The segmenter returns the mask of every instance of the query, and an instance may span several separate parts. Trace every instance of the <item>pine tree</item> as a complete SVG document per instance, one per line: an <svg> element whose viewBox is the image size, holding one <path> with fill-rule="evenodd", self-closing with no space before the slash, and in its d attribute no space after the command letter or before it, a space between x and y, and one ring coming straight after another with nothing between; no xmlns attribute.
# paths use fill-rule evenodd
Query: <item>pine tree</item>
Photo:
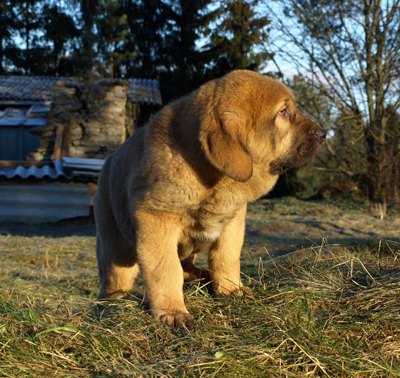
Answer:
<svg viewBox="0 0 400 378"><path fill-rule="evenodd" d="M9 57L12 65L18 70L22 70L23 73L28 74L40 74L43 69L43 56L46 49L40 46L40 30L41 32L40 7L41 4L39 0L13 0L9 2L14 16L14 31L16 31L23 42L25 46L19 48L15 43L10 49Z"/></svg>
<svg viewBox="0 0 400 378"><path fill-rule="evenodd" d="M80 34L72 17L67 14L60 6L54 4L52 5L45 4L41 17L44 34L44 40L48 43L50 43L50 47L48 55L45 60L47 63L46 75L62 75L74 74L73 64L67 53L68 48L71 48L70 42L79 37Z"/></svg>
<svg viewBox="0 0 400 378"><path fill-rule="evenodd" d="M211 58L211 68L207 71L210 78L221 76L235 69L249 69L257 71L272 55L262 51L255 51L254 47L258 45L260 46L267 41L269 31L268 26L271 22L265 17L258 17L255 10L260 1L256 0L241 0L235 1L223 0L217 11L218 13L217 24L209 26L206 31L206 35L210 40L209 44L205 47L205 54Z"/></svg>
<svg viewBox="0 0 400 378"><path fill-rule="evenodd" d="M80 17L78 21L78 27L81 31L79 37L79 42L78 47L74 49L71 59L76 74L78 74L89 81L91 81L93 73L93 69L95 58L94 44L95 44L96 37L94 33L94 19L99 1L97 0L67 0L67 2L70 7L74 7L78 6L80 11Z"/></svg>
<svg viewBox="0 0 400 378"><path fill-rule="evenodd" d="M12 37L14 26L15 28L14 22L15 18L14 9L12 5L11 1L4 1L0 3L0 74L4 74L6 71L5 65L7 64L7 59L9 62L9 50L12 49L13 42Z"/></svg>
<svg viewBox="0 0 400 378"><path fill-rule="evenodd" d="M135 58L130 58L126 60L125 65L126 76L130 77L147 78L151 79L158 78L158 72L163 69L162 58L162 52L170 31L169 18L169 6L160 0L123 0L121 8L121 12L127 15L127 23L126 28L128 32L126 36L127 39L124 45L125 50L137 52Z"/></svg>
<svg viewBox="0 0 400 378"><path fill-rule="evenodd" d="M111 79L115 76L115 71L119 69L120 65L124 63L129 59L135 58L136 54L134 51L129 51L126 46L128 29L126 28L127 22L127 14L121 12L121 5L119 0L100 0L94 20L96 25L98 41L97 43L99 55L102 59L102 63L107 66Z"/></svg>
<svg viewBox="0 0 400 378"><path fill-rule="evenodd" d="M168 100L177 98L196 89L207 80L205 75L207 65L211 62L211 57L204 54L198 46L198 42L203 36L203 32L209 25L218 16L218 12L213 11L208 7L215 2L211 0L194 1L196 0L177 0L171 8L171 14L173 27L163 51L162 59L170 65L165 65L165 69L160 72L161 85L168 90Z"/></svg>

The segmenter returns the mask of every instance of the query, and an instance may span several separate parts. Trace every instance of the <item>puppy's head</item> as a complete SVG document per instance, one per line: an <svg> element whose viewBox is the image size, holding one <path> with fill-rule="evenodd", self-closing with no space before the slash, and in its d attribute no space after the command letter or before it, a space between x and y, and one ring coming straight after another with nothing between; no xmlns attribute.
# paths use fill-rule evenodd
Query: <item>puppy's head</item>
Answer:
<svg viewBox="0 0 400 378"><path fill-rule="evenodd" d="M301 114L296 106L292 92L283 84L269 77L265 77L252 71L240 70L234 71L220 79L209 83L200 88L198 96L207 102L206 111L201 117L199 139L203 150L208 160L220 171L230 177L240 182L246 182L252 177L254 165L258 164L268 168L268 172L273 175L278 175L293 167L300 167L313 159L319 150L326 134L322 128Z"/></svg>

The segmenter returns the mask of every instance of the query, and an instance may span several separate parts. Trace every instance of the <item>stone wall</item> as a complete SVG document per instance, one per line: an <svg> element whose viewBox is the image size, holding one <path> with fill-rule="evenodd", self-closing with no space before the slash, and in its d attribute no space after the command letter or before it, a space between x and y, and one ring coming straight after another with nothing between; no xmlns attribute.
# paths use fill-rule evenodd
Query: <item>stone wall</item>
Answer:
<svg viewBox="0 0 400 378"><path fill-rule="evenodd" d="M131 83L122 81L105 80L85 88L83 84L75 85L60 81L52 88L53 100L51 109L47 116L47 126L37 128L31 133L40 134L42 138L38 149L30 158L39 161L52 159L57 125L62 124L64 128L64 146L67 150L66 154L72 157L97 158L105 158L115 151L134 131L134 124L138 111L138 105L127 101L127 89Z"/></svg>

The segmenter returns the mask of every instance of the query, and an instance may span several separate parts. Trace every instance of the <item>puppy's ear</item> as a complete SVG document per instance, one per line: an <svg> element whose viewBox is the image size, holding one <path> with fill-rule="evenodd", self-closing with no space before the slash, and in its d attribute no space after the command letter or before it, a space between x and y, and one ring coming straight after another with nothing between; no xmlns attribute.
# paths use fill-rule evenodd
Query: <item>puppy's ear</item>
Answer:
<svg viewBox="0 0 400 378"><path fill-rule="evenodd" d="M239 182L246 182L251 178L253 171L252 157L247 145L248 132L247 127L247 117L234 112L224 112L220 114L213 113L207 115L202 121L200 126L199 139L203 150L206 156L213 166L223 173Z"/></svg>

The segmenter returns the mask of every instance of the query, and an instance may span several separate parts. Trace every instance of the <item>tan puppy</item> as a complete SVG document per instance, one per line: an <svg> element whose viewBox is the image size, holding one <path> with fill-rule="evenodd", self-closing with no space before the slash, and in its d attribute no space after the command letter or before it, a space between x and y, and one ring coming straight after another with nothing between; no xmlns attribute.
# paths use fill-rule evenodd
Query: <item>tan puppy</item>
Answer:
<svg viewBox="0 0 400 378"><path fill-rule="evenodd" d="M251 71L239 70L207 83L191 94L163 108L146 127L140 129L107 160L102 171L95 199L95 213L97 229L97 254L101 283L99 298L125 298L129 296L138 273L142 272L153 317L171 326L192 328L194 318L185 307L182 287L184 280L198 278L203 272L194 265L195 254L206 250L209 254L209 275L216 292L226 295L237 293L242 284L240 277L240 257L245 228L246 204L266 194L272 189L280 174L292 167L299 167L314 158L326 134L323 129L299 113L291 91L278 81Z"/></svg>

